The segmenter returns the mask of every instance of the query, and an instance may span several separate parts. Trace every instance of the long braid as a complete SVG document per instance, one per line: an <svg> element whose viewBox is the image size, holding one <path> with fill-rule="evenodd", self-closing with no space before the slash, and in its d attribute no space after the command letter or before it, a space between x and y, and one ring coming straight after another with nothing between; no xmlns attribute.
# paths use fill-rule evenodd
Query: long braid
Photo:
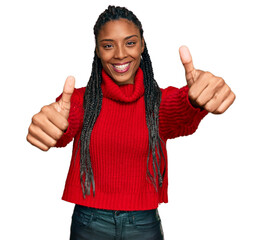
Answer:
<svg viewBox="0 0 262 240"><path fill-rule="evenodd" d="M98 116L101 110L102 102L102 91L100 86L102 81L102 74L101 76L102 67L101 62L95 52L95 55L93 63L91 76L85 91L84 100L84 108L85 110L83 122L83 126L80 139L81 143L81 148L80 171L80 176L82 189L84 198L86 194L90 195L91 182L93 186L93 195L95 195L95 185L90 156L89 148L90 142L90 138L93 127Z"/></svg>
<svg viewBox="0 0 262 240"><path fill-rule="evenodd" d="M147 160L147 173L157 192L156 179L156 174L158 177L159 185L161 188L166 169L166 161L164 161L164 168L163 175L161 175L160 167L161 165L161 156L159 152L159 147L163 157L164 156L160 142L161 140L163 142L159 135L159 109L161 98L161 91L156 81L155 82L151 61L146 45L144 51L142 55L142 60L141 65L144 75L145 96L146 120L148 128L149 134L149 150ZM151 174L148 167L149 163L149 155L152 150L153 164L154 178ZM155 151L156 146L157 148L157 152L159 160L158 164Z"/></svg>
<svg viewBox="0 0 262 240"><path fill-rule="evenodd" d="M151 62L146 45L143 52L140 67L142 68L144 76L144 82L145 92L144 96L145 102L146 119L149 136L149 148L147 160L147 173L157 192L157 175L158 177L158 183L161 188L166 169L166 161L164 160L164 168L162 176L160 171L161 161L161 156L158 149L160 149L162 156L164 157L160 141L164 143L159 135L159 109L161 98L161 91L156 81L155 81ZM89 149L91 133L97 118L101 110L103 94L101 89L102 77L102 64L95 51L92 69L91 76L87 85L84 97L84 113L83 126L80 139L81 148L80 167L80 178L84 199L86 195L90 195L91 183L93 187L93 194L95 197L95 185ZM109 6L99 17L94 27L95 40L97 41L98 34L101 28L106 22L123 18L132 21L138 28L143 39L143 31L141 23L133 13L133 12L121 7ZM150 152L152 152L153 160L153 167L154 175L153 177L149 170L149 162ZM156 152L156 147L159 160L157 163Z"/></svg>

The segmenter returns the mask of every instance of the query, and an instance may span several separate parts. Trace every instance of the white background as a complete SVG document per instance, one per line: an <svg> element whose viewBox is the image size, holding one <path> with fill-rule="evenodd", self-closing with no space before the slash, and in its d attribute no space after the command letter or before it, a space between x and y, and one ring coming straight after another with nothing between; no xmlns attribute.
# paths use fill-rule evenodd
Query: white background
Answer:
<svg viewBox="0 0 262 240"><path fill-rule="evenodd" d="M181 45L187 45L191 51L195 67L207 71L224 78L237 96L235 103L227 112L221 115L208 115L201 123L196 133L191 136L171 140L167 143L169 166L169 203L160 205L159 209L166 240L190 240L194 239L209 240L262 240L262 170L261 137L262 133L261 98L261 64L262 44L261 29L262 18L260 2L255 0L243 1L239 0L199 1L188 0L178 1L165 0L157 1L64 1L48 0L42 1L10 0L0 2L0 65L1 87L0 98L1 110L0 213L0 239L55 240L69 239L69 233L73 204L62 201L61 198L70 161L72 145L62 149L52 149L48 152L42 152L25 141L31 118L44 105L52 103L61 92L67 75L73 75L76 79L76 87L86 86L91 70L94 48L93 26L99 14L110 4L125 6L134 12L142 22L148 47L152 60L156 79L160 87L174 86L181 87L186 84L183 67L180 61L178 50Z"/></svg>

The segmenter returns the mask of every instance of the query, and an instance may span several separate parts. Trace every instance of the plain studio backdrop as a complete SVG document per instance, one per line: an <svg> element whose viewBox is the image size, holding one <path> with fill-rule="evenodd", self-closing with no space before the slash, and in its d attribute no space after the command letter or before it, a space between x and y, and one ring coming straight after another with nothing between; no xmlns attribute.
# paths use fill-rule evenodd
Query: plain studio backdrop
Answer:
<svg viewBox="0 0 262 240"><path fill-rule="evenodd" d="M169 204L160 204L159 209L166 240L190 240L194 239L209 240L262 240L262 170L261 137L262 133L261 96L261 67L262 43L261 30L262 17L260 1L231 1L227 0L211 1L169 1L165 0L159 1L64 1L47 0L43 1L11 1L0 2L0 27L1 117L0 206L0 239L55 240L69 239L71 217L74 205L61 200L62 194L71 156L72 143L65 148L43 152L32 146L25 140L32 116L40 110L42 106L52 103L62 91L65 79L69 75L75 76L77 88L85 86L89 79L94 52L93 26L100 13L110 4L124 6L133 11L142 22L149 51L151 56L156 80L162 89L168 86L183 87L186 82L178 50L181 45L187 45L191 52L195 67L207 71L224 78L236 95L236 101L228 111L221 115L210 114L201 122L197 131L191 136L168 140L167 144L169 167Z"/></svg>

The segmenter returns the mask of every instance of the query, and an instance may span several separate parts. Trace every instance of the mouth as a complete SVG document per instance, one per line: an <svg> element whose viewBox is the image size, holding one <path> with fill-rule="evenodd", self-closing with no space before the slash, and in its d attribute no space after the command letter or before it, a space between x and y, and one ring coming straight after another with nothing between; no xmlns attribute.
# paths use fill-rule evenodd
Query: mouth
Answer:
<svg viewBox="0 0 262 240"><path fill-rule="evenodd" d="M112 64L114 71L118 72L119 73L124 73L128 71L130 67L131 62L127 62L129 63L117 64Z"/></svg>

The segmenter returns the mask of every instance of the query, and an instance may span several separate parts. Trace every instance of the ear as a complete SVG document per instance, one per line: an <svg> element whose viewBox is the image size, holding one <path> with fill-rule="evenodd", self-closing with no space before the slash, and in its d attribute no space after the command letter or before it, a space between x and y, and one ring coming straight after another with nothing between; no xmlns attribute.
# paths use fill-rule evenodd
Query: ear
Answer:
<svg viewBox="0 0 262 240"><path fill-rule="evenodd" d="M142 45L142 49L141 54L144 52L145 44L144 38L143 37L141 41Z"/></svg>
<svg viewBox="0 0 262 240"><path fill-rule="evenodd" d="M98 58L100 58L99 50L97 46L96 45L96 50L95 48L96 51L96 55L97 53Z"/></svg>

